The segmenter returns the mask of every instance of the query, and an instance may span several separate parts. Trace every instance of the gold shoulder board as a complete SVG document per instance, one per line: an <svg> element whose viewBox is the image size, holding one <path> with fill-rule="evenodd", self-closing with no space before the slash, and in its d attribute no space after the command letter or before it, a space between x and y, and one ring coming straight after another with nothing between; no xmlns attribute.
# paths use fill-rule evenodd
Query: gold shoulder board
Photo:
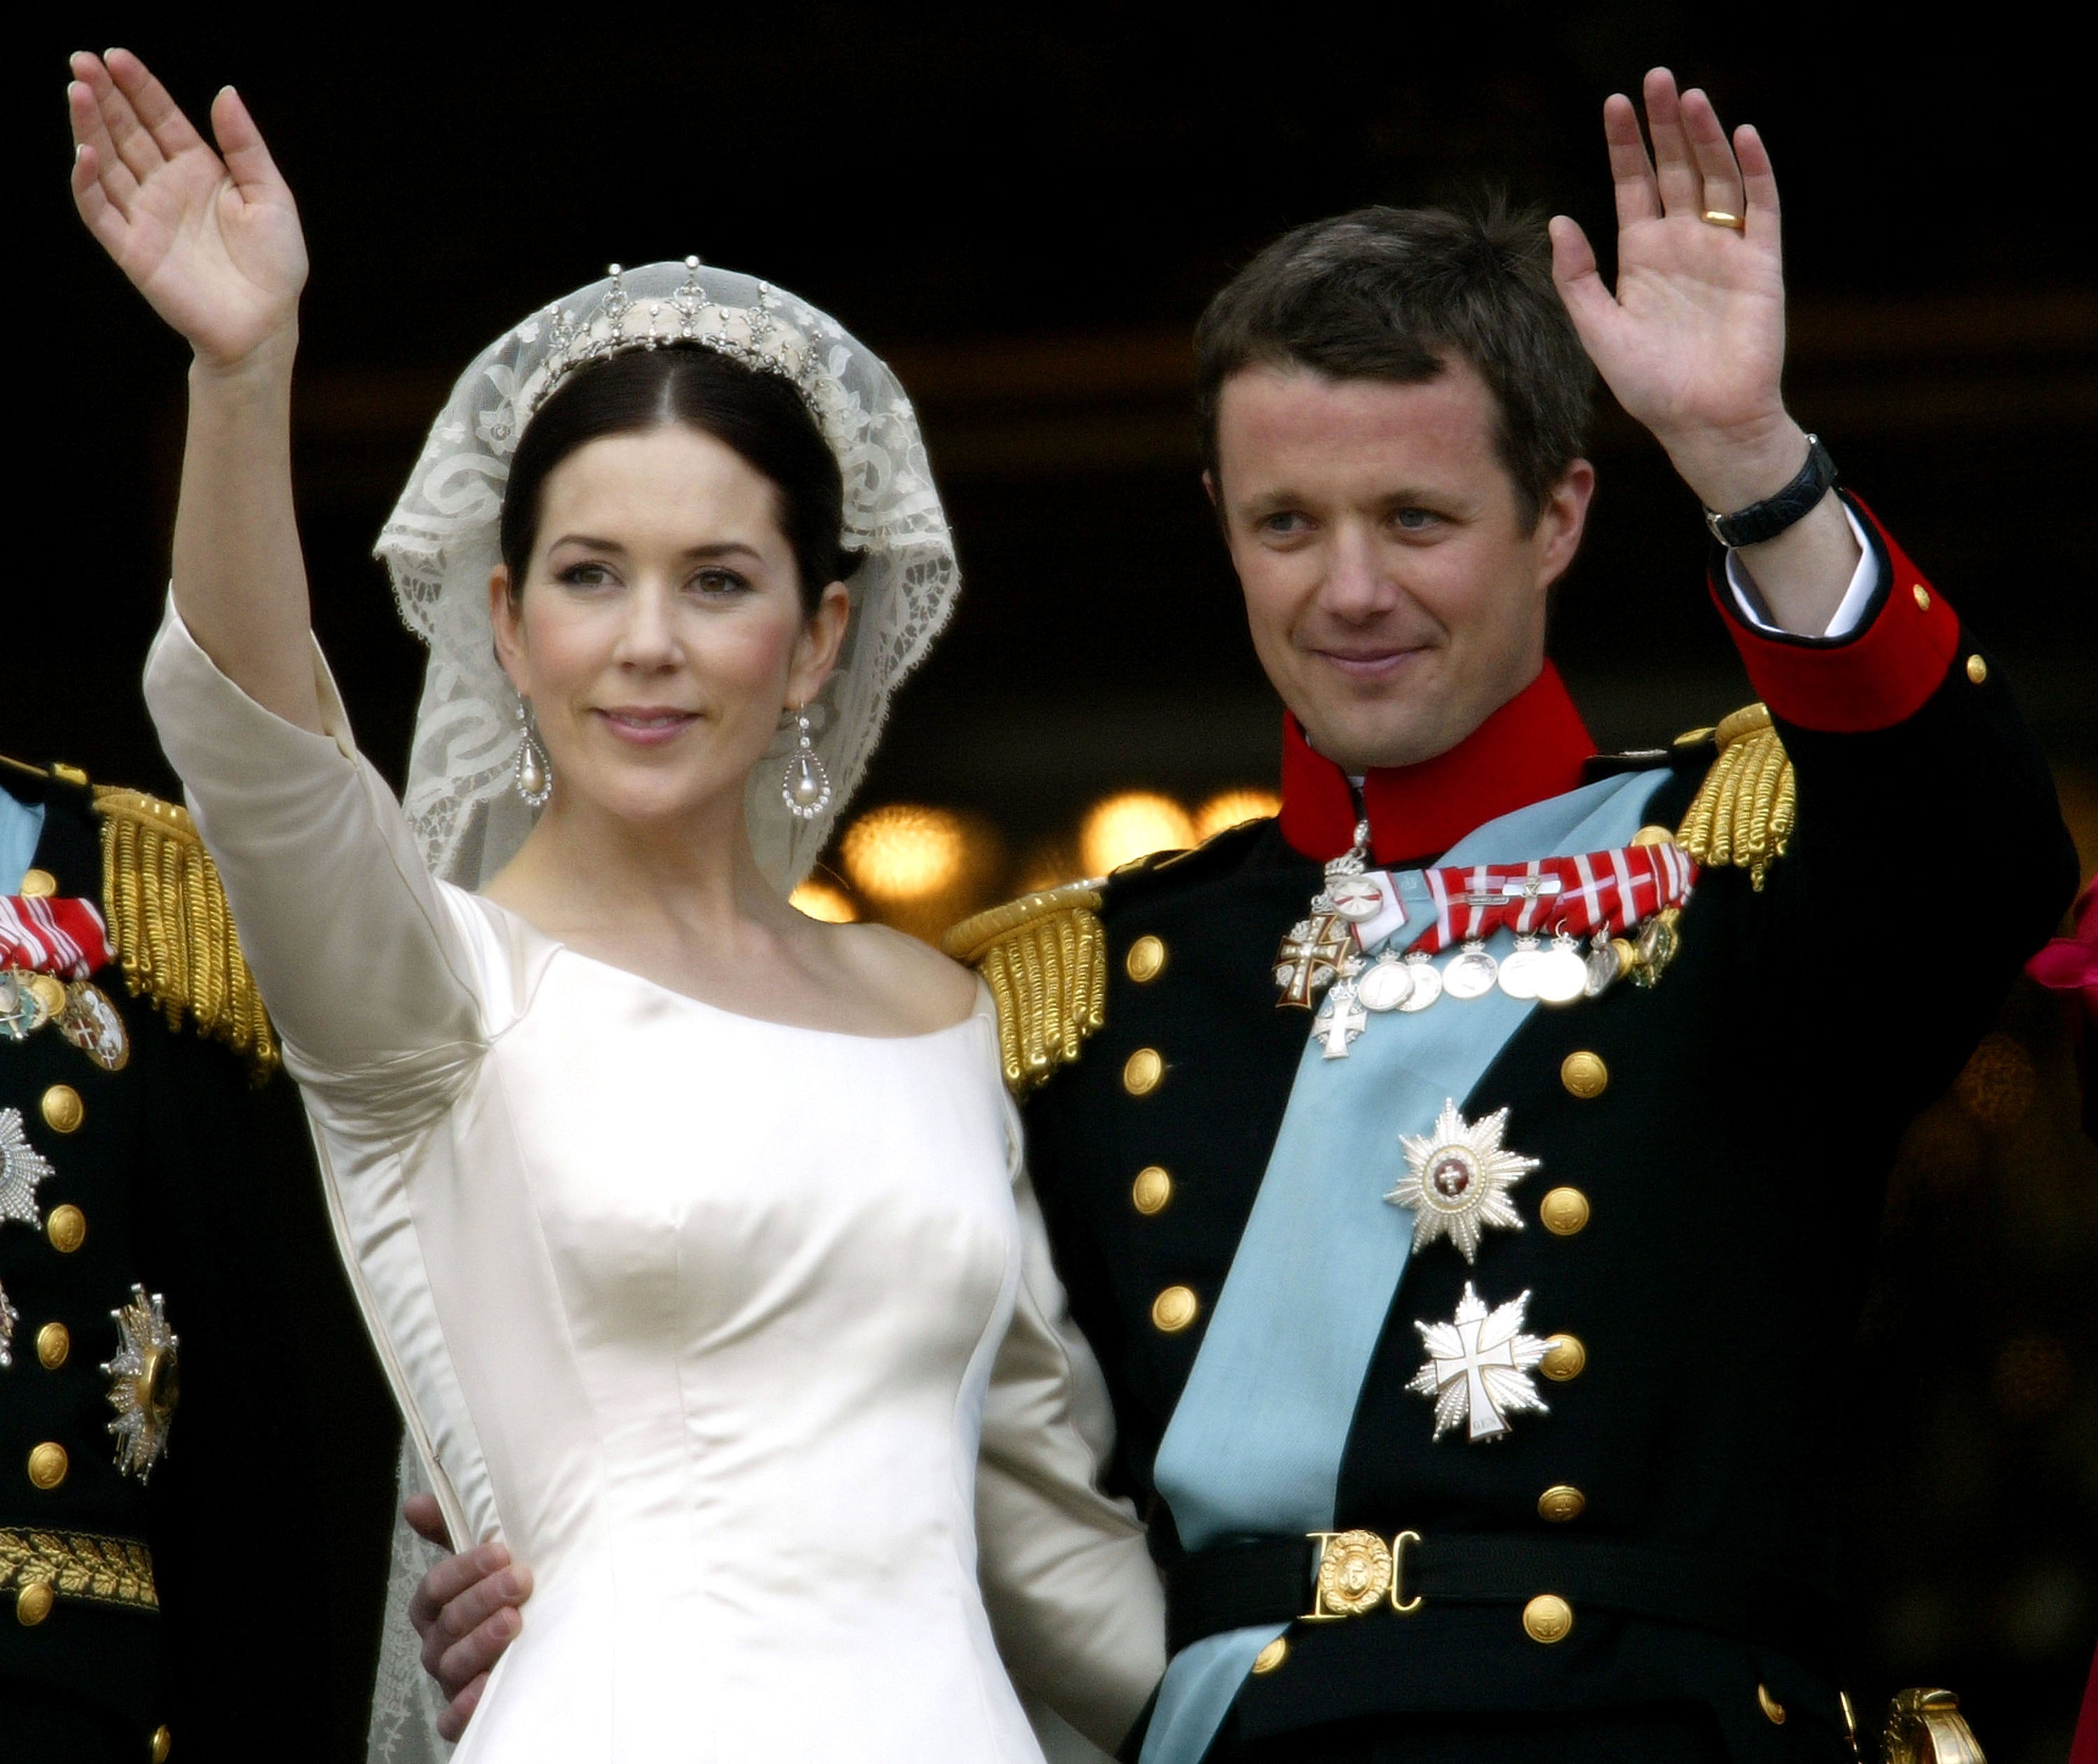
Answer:
<svg viewBox="0 0 2098 1764"><path fill-rule="evenodd" d="M1711 739L1719 751L1678 831L1677 840L1704 868L1734 865L1749 869L1753 889L1762 890L1768 866L1785 851L1795 819L1793 768L1766 706L1758 702L1732 713L1713 730L1696 731L1679 739L1678 746Z"/></svg>
<svg viewBox="0 0 2098 1764"><path fill-rule="evenodd" d="M233 925L221 880L185 809L138 792L99 785L94 790L94 807L103 818L103 902L111 942L132 995L148 997L162 1009L171 1028L179 1028L186 1014L200 1033L213 1037L246 1056L258 1081L276 1066L279 1056L264 1008Z"/></svg>
<svg viewBox="0 0 2098 1764"><path fill-rule="evenodd" d="M976 968L992 992L997 1010L1004 1077L1016 1096L1041 1083L1060 1065L1076 1061L1084 1041L1103 1023L1107 969L1105 934L1096 913L1104 899L1099 884L1078 882L1029 894L966 919L950 929L941 941L945 953Z"/></svg>

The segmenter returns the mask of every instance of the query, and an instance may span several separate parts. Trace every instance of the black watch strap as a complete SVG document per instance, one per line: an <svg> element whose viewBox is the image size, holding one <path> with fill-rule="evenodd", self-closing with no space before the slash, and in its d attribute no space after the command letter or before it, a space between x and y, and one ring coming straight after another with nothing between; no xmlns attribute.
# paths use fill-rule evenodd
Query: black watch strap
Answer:
<svg viewBox="0 0 2098 1764"><path fill-rule="evenodd" d="M1808 457L1798 473L1774 496L1724 516L1708 509L1704 511L1708 530L1719 544L1731 550L1766 542L1778 536L1813 510L1837 481L1834 463L1816 435L1808 433Z"/></svg>

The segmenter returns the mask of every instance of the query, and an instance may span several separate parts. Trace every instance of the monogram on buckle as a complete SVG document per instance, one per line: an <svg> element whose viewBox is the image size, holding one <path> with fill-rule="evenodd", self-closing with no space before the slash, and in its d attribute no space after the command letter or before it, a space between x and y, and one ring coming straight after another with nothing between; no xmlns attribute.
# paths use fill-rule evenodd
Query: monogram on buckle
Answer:
<svg viewBox="0 0 2098 1764"><path fill-rule="evenodd" d="M1405 1598L1402 1589L1406 1550L1422 1541L1418 1533L1408 1529L1398 1534L1389 1546L1376 1533L1353 1529L1344 1532L1313 1532L1306 1535L1319 1545L1312 1609L1299 1619L1305 1621L1336 1621L1363 1614L1388 1599L1392 1608L1402 1616L1420 1609L1423 1601L1420 1595Z"/></svg>

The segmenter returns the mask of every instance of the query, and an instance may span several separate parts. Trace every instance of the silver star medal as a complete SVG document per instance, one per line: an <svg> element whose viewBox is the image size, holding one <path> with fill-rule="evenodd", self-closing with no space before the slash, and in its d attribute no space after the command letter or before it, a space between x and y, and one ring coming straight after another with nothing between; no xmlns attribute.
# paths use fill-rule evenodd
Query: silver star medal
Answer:
<svg viewBox="0 0 2098 1764"><path fill-rule="evenodd" d="M1512 1185L1541 1166L1539 1160L1504 1150L1502 1143L1508 1112L1505 1108L1470 1125L1447 1099L1433 1130L1427 1134L1400 1138L1409 1169L1384 1199L1414 1213L1414 1251L1418 1253L1446 1235L1469 1263L1475 1263L1482 1231L1488 1227L1521 1230L1523 1221L1506 1195Z"/></svg>
<svg viewBox="0 0 2098 1764"><path fill-rule="evenodd" d="M161 1294L147 1295L142 1287L134 1285L130 1303L110 1313L120 1332L120 1352L100 1368L109 1380L108 1399L116 1415L108 1428L117 1439L116 1464L121 1473L136 1476L143 1483L166 1448L171 1420L178 1399L178 1338L168 1324Z"/></svg>
<svg viewBox="0 0 2098 1764"><path fill-rule="evenodd" d="M36 1227L42 1222L37 1200L37 1186L54 1174L53 1167L29 1143L23 1130L23 1118L19 1109L11 1107L0 1111L0 1221L14 1219Z"/></svg>
<svg viewBox="0 0 2098 1764"><path fill-rule="evenodd" d="M1526 1411L1548 1411L1528 1372L1547 1352L1545 1341L1522 1332L1530 1292L1490 1311L1468 1282L1451 1323L1415 1323L1429 1357L1407 1389L1436 1401L1434 1437L1437 1438L1462 1421L1468 1421L1468 1437L1473 1442L1498 1438L1511 1431L1507 1415Z"/></svg>

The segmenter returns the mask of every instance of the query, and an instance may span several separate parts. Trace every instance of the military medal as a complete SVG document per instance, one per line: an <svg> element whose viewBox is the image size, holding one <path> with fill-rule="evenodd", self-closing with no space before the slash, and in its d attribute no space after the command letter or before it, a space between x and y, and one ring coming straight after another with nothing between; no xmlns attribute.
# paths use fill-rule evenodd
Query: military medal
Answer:
<svg viewBox="0 0 2098 1764"><path fill-rule="evenodd" d="M1329 1060L1347 1057L1350 1045L1367 1029L1367 1016L1358 998L1353 981L1343 977L1332 985L1315 1020L1314 1037L1323 1042L1323 1058Z"/></svg>
<svg viewBox="0 0 2098 1764"><path fill-rule="evenodd" d="M1529 1373L1546 1356L1547 1343L1522 1331L1530 1293L1527 1292L1490 1311L1469 1283L1450 1323L1415 1322L1428 1358L1407 1389L1436 1401L1434 1438L1466 1422L1473 1442L1499 1438L1511 1431L1508 1415L1526 1411L1548 1411Z"/></svg>
<svg viewBox="0 0 2098 1764"><path fill-rule="evenodd" d="M0 1220L15 1220L37 1228L42 1222L37 1199L37 1185L54 1174L53 1166L28 1142L20 1109L11 1107L0 1110Z"/></svg>
<svg viewBox="0 0 2098 1764"><path fill-rule="evenodd" d="M1482 1232L1487 1227L1521 1230L1523 1221L1507 1196L1509 1187L1541 1165L1539 1160L1506 1151L1502 1142L1508 1112L1506 1108L1468 1125L1451 1100L1446 1100L1431 1134L1400 1139L1409 1169L1384 1199L1414 1213L1414 1252L1418 1253L1446 1235L1468 1263L1474 1263Z"/></svg>
<svg viewBox="0 0 2098 1764"><path fill-rule="evenodd" d="M1537 997L1547 1004L1561 1005L1571 1003L1583 996L1588 976L1587 964L1581 955L1577 939L1563 930L1556 935L1551 949L1541 956L1538 970Z"/></svg>
<svg viewBox="0 0 2098 1764"><path fill-rule="evenodd" d="M1402 960L1388 946L1355 981L1355 994L1367 1011L1381 1013L1404 1007L1414 988L1415 965Z"/></svg>
<svg viewBox="0 0 2098 1764"><path fill-rule="evenodd" d="M1482 940L1469 940L1464 944L1459 954L1446 965L1442 974L1442 990L1451 997L1465 1001L1478 998L1494 990L1500 964L1485 948Z"/></svg>
<svg viewBox="0 0 2098 1764"><path fill-rule="evenodd" d="M1366 876L1370 829L1366 819L1357 822L1350 850L1326 863L1323 890L1311 901L1309 916L1296 923L1280 948L1273 972L1282 1006L1311 1008L1313 998L1341 976L1343 966L1359 949L1352 924L1376 917L1383 909L1383 894L1376 884Z"/></svg>
<svg viewBox="0 0 2098 1764"><path fill-rule="evenodd" d="M1410 1015L1429 1008L1441 997L1443 989L1442 977L1424 951L1409 951L1405 964L1410 972L1411 985L1407 996L1398 1008Z"/></svg>
<svg viewBox="0 0 2098 1764"><path fill-rule="evenodd" d="M9 1300L3 1288L0 1286L0 1371L11 1367L11 1345L15 1329L19 1321L19 1313Z"/></svg>
<svg viewBox="0 0 2098 1764"><path fill-rule="evenodd" d="M129 1036L121 1016L106 994L90 981L73 981L66 990L64 1008L58 1014L57 1025L61 1034L103 1069L112 1072L121 1071L129 1061Z"/></svg>
<svg viewBox="0 0 2098 1764"><path fill-rule="evenodd" d="M178 1358L178 1338L169 1326L161 1294L147 1295L141 1286L134 1285L130 1302L109 1314L120 1331L119 1353L100 1369L109 1380L108 1399L116 1416L107 1425L116 1439L116 1465L121 1473L136 1477L143 1483L166 1449L171 1419L179 1398Z"/></svg>
<svg viewBox="0 0 2098 1764"><path fill-rule="evenodd" d="M1499 963L1496 978L1499 989L1509 997L1527 1001L1538 998L1539 971L1547 959L1538 947L1538 939L1534 935L1518 937L1514 950Z"/></svg>

